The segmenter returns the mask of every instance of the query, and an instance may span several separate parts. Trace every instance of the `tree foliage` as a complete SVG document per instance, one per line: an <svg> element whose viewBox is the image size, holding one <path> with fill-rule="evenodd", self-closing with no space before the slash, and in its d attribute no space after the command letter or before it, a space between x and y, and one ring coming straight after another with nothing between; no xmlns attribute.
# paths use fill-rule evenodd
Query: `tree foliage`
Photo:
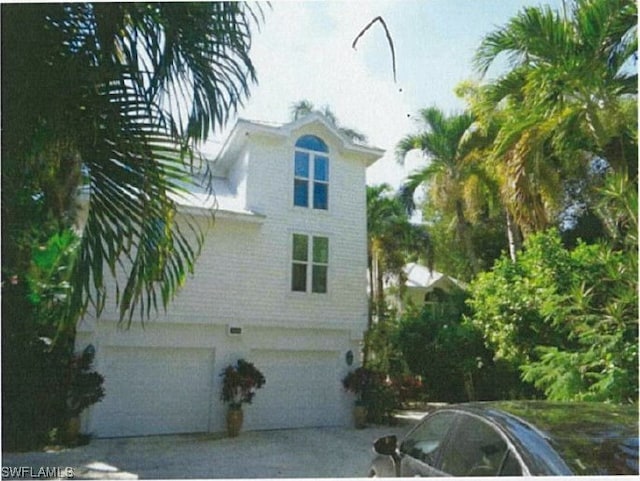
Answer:
<svg viewBox="0 0 640 481"><path fill-rule="evenodd" d="M372 308L375 314L379 319L383 316L386 308L384 300L384 281L394 277L400 280L402 286L404 277L403 270L404 265L411 260L420 260L428 265L432 265L433 253L431 240L428 232L423 225L412 224L400 197L392 192L391 188L387 183L375 186L367 186L367 221L368 243L368 266L372 299Z"/></svg>
<svg viewBox="0 0 640 481"><path fill-rule="evenodd" d="M11 366L11 373L3 376L3 441L9 447L46 441L51 429L59 428L66 418L65 395L56 388L73 354L76 322L90 305L100 313L108 296L119 305L121 320L129 324L136 312L143 321L158 308L167 306L194 267L207 229L190 217L177 221L177 200L193 186L210 190L210 180L197 148L212 130L222 127L247 96L256 73L249 57L252 27L261 21L261 7L235 2L198 3L50 3L2 6L2 350L4 366ZM88 196L86 218L80 219L77 203L79 187ZM106 289L108 275L116 284L110 293Z"/></svg>
<svg viewBox="0 0 640 481"><path fill-rule="evenodd" d="M569 11L564 15L548 7L526 7L504 26L486 35L478 48L475 60L479 71L484 74L489 67L506 57L510 66L506 73L484 86L474 110L487 124L493 123L497 129L493 146L487 159L500 181L503 202L526 235L552 226L563 209L567 183L586 178L594 159L603 159L615 172L626 173L632 178L637 176L637 109L633 107L637 93L637 73L635 68L637 41L637 3L629 0L577 0L571 3Z"/></svg>
<svg viewBox="0 0 640 481"><path fill-rule="evenodd" d="M83 170L89 194L89 209L77 263L73 267L73 300L77 311L90 302L100 310L105 298L104 270L115 276L118 267L124 264L125 280L115 291L123 318L137 310L143 318L160 305L166 305L192 269L202 241L202 233L194 221L180 226L175 218L176 196L183 195L187 186L201 183L208 187L206 179L192 176L192 169L200 168L195 147L215 128L222 126L246 96L256 73L248 55L253 11L241 3L219 2L190 4L104 3L10 5L3 7L2 43L3 49L3 174L2 178L3 266L6 275L21 274L28 259L29 242L22 242L30 227L25 212L37 205L56 229L69 228L74 220L73 206Z"/></svg>
<svg viewBox="0 0 640 481"><path fill-rule="evenodd" d="M469 309L464 305L466 296L462 291L451 294L446 301L433 305L426 305L420 310L409 310L401 316L394 331L391 335L392 344L400 353L410 372L421 377L425 394L428 400L439 402L460 402L464 401L496 399L516 396L522 394L521 384L506 365L494 363L492 350L486 347L480 330L463 316Z"/></svg>
<svg viewBox="0 0 640 481"><path fill-rule="evenodd" d="M495 350L497 356L522 369L524 380L543 390L550 399L630 401L638 397L638 313L637 252L613 249L605 243L588 245L581 243L572 251L565 249L556 229L531 236L525 243L524 251L515 264L508 258L499 259L492 271L481 274L471 286L472 323L481 329L487 344Z"/></svg>

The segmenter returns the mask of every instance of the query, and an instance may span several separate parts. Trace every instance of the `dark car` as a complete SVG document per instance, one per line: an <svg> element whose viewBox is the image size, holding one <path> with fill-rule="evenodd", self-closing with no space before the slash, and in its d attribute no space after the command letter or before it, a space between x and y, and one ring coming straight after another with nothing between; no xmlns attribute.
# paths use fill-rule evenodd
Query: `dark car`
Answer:
<svg viewBox="0 0 640 481"><path fill-rule="evenodd" d="M411 476L500 476L555 475L639 475L638 452L638 405L613 405L601 403L558 403L543 401L502 401L448 405L429 413L407 435L398 446L397 436L388 436L378 439L373 446L377 455L372 464L369 475L380 477Z"/></svg>

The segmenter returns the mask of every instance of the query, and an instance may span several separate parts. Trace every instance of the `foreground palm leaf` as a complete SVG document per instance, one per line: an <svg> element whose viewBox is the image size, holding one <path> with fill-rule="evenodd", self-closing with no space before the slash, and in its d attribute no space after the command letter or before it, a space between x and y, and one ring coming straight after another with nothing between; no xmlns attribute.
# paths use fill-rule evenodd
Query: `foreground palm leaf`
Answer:
<svg viewBox="0 0 640 481"><path fill-rule="evenodd" d="M205 235L199 222L187 219L181 226L176 220L176 197L195 184L211 188L196 149L212 130L222 127L249 93L249 84L255 80L255 72L248 54L250 46L250 27L261 13L241 3L161 3L12 5L3 7L3 52L6 65L3 89L8 106L3 124L7 137L2 150L9 168L3 168L3 229L6 215L10 233L20 230L9 199L25 181L37 160L58 145L64 145L53 168L60 168L62 159L75 159L76 167L83 165L88 176L89 210L75 273L74 307L82 310L92 303L99 313L105 304L105 267L116 279L123 274L115 290L121 318L130 322L135 311L144 319L161 305L166 306L193 268ZM51 216L59 221L61 228L69 224L72 202L54 210L51 196L45 196ZM36 195L41 187L36 181L32 188ZM72 193L78 184L64 187Z"/></svg>

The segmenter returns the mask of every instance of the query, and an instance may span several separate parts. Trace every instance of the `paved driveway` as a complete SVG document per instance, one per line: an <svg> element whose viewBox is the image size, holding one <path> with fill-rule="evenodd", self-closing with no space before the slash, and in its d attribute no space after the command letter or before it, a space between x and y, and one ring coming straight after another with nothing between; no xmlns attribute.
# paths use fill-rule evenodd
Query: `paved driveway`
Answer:
<svg viewBox="0 0 640 481"><path fill-rule="evenodd" d="M32 468L25 475L42 473L41 469L59 468L60 475L65 476L65 468L72 467L75 478L107 479L180 478L292 478L323 477L365 477L372 456L371 445L376 438L386 434L404 435L421 413L407 413L398 426L371 426L361 430L346 428L327 428L242 432L238 438L231 438L202 434L109 439L96 439L86 446L54 452L3 453L3 479L8 474L7 467Z"/></svg>

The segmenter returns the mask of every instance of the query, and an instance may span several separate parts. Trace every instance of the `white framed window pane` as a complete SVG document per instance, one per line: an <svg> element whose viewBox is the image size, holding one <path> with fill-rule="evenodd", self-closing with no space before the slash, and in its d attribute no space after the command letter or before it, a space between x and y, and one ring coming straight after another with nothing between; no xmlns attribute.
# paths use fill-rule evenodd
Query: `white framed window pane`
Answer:
<svg viewBox="0 0 640 481"><path fill-rule="evenodd" d="M299 261L306 262L308 259L308 243L309 241L308 236L300 234L293 234L293 261Z"/></svg>
<svg viewBox="0 0 640 481"><path fill-rule="evenodd" d="M313 205L314 209L321 209L328 210L328 184L314 182L313 187Z"/></svg>
<svg viewBox="0 0 640 481"><path fill-rule="evenodd" d="M293 263L292 266L292 291L299 292L306 292L307 264Z"/></svg>
<svg viewBox="0 0 640 481"><path fill-rule="evenodd" d="M313 263L319 263L326 264L328 263L328 259L329 239L326 237L313 237Z"/></svg>
<svg viewBox="0 0 640 481"><path fill-rule="evenodd" d="M329 152L328 148L324 141L318 137L313 135L305 135L298 139L295 145L297 147L304 148L310 150L321 152Z"/></svg>
<svg viewBox="0 0 640 481"><path fill-rule="evenodd" d="M327 279L328 267L323 265L314 265L312 271L312 293L327 293Z"/></svg>
<svg viewBox="0 0 640 481"><path fill-rule="evenodd" d="M295 154L295 177L309 178L309 155L308 153L296 151Z"/></svg>
<svg viewBox="0 0 640 481"><path fill-rule="evenodd" d="M295 179L294 184L294 205L302 207L309 207L309 202L308 181L304 180Z"/></svg>
<svg viewBox="0 0 640 481"><path fill-rule="evenodd" d="M314 179L317 181L323 181L327 182L329 179L329 160L327 157L316 155L314 165Z"/></svg>

